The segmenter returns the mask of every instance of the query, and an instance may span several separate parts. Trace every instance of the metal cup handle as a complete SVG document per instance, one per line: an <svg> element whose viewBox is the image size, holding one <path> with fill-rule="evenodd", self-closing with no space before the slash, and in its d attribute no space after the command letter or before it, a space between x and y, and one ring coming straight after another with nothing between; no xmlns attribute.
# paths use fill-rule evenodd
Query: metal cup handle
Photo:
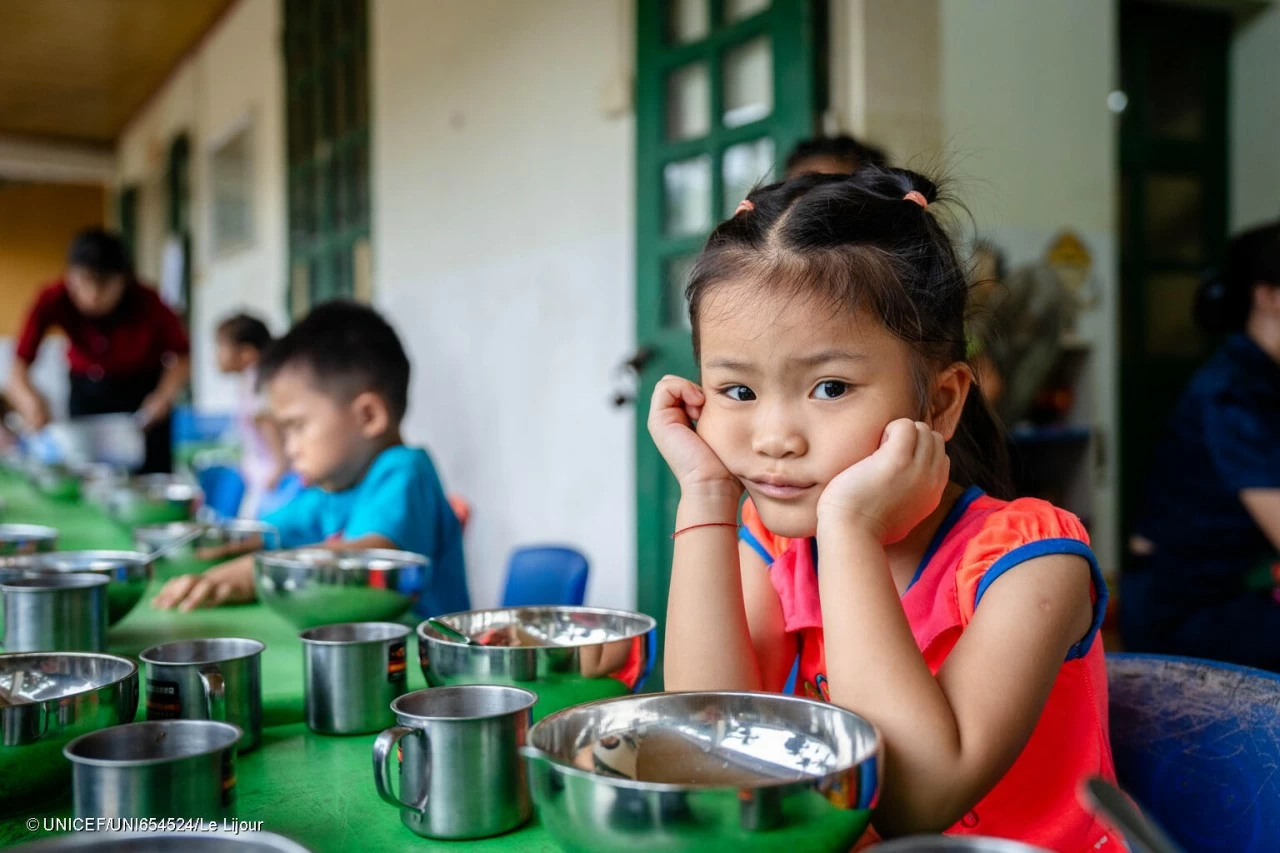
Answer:
<svg viewBox="0 0 1280 853"><path fill-rule="evenodd" d="M375 741L373 749L373 767L375 784L378 792L384 801L397 807L409 808L425 815L429 795L431 774L430 751L430 741L425 730L399 726L394 726L380 733ZM389 767L390 759L395 747L403 737L417 734L421 736L426 759L425 763L425 773L422 785L423 792L419 800L414 803L404 802L394 788Z"/></svg>
<svg viewBox="0 0 1280 853"><path fill-rule="evenodd" d="M200 669L198 673L203 685L208 719L216 721L226 721L225 683L221 671L215 666L208 666Z"/></svg>

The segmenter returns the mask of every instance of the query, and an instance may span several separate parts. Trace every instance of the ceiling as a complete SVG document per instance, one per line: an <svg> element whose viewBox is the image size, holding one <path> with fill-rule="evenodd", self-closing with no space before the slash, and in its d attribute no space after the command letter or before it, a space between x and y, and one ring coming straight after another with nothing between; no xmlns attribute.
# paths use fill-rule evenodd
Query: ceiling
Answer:
<svg viewBox="0 0 1280 853"><path fill-rule="evenodd" d="M235 0L0 0L0 134L47 138L98 145L109 145L188 51Z"/></svg>

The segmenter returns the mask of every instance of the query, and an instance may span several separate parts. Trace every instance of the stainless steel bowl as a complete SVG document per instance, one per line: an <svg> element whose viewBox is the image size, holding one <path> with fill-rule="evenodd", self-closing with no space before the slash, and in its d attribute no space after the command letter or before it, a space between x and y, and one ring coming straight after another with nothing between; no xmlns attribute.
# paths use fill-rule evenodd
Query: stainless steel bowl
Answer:
<svg viewBox="0 0 1280 853"><path fill-rule="evenodd" d="M99 729L133 721L138 703L138 666L124 657L98 653L37 652L0 655L0 811L6 811L20 799L59 784L69 785L70 767L61 751L74 738Z"/></svg>
<svg viewBox="0 0 1280 853"><path fill-rule="evenodd" d="M59 551L0 560L0 567L7 567L28 571L66 573L94 573L109 577L108 591L108 623L114 625L126 616L140 601L152 576L152 561L148 554L135 551L86 550L82 551Z"/></svg>
<svg viewBox="0 0 1280 853"><path fill-rule="evenodd" d="M57 529L45 526L25 524L0 524L0 556L37 553L52 551L56 546L58 535Z"/></svg>
<svg viewBox="0 0 1280 853"><path fill-rule="evenodd" d="M13 848L24 853L53 853L57 851L93 851L97 853L171 853L178 850L191 853L310 853L306 848L280 835L262 832L206 832L177 833L124 833L85 832L43 839Z"/></svg>
<svg viewBox="0 0 1280 853"><path fill-rule="evenodd" d="M255 589L262 602L301 629L339 622L396 621L420 598L431 577L431 563L425 556L393 550L357 550L302 549L259 553L255 560Z"/></svg>
<svg viewBox="0 0 1280 853"><path fill-rule="evenodd" d="M80 492L83 500L93 505L105 508L108 502L111 491L127 482L127 475L124 469L104 463L93 463L76 469L80 479Z"/></svg>
<svg viewBox="0 0 1280 853"><path fill-rule="evenodd" d="M1007 839L978 836L957 836L923 835L902 838L878 844L872 849L877 853L1051 853L1046 849Z"/></svg>
<svg viewBox="0 0 1280 853"><path fill-rule="evenodd" d="M139 527L133 531L135 548L149 554L200 530L198 538L167 554L157 565L157 570L178 569L185 571L201 570L229 559L237 553L246 553L245 547L260 539L261 543L255 550L277 550L279 546L279 531L273 526L260 521L246 520L233 520L219 523L179 522Z"/></svg>
<svg viewBox="0 0 1280 853"><path fill-rule="evenodd" d="M202 492L194 483L168 475L148 475L135 478L111 488L107 494L105 509L108 515L121 524L129 528L190 520L194 518L203 500Z"/></svg>
<svg viewBox="0 0 1280 853"><path fill-rule="evenodd" d="M781 694L710 692L653 694L601 701L563 710L533 725L523 752L528 760L532 796L544 826L565 849L580 851L644 850L648 852L722 848L740 853L781 850L848 851L866 829L879 792L882 754L880 735L870 723L838 706Z"/></svg>
<svg viewBox="0 0 1280 853"><path fill-rule="evenodd" d="M460 612L437 617L440 622L474 639L514 633L523 645L509 646L467 644L453 640L424 621L417 628L420 664L429 686L468 684L504 684L533 690L540 697L532 712L534 719L583 702L622 696L640 689L649 674L656 656L656 622L650 617L633 612L582 607L543 606Z"/></svg>
<svg viewBox="0 0 1280 853"><path fill-rule="evenodd" d="M35 484L39 491L49 498L61 501L70 501L77 500L81 493L81 484L80 477L76 470L70 466L59 464L47 464L35 469L33 476Z"/></svg>

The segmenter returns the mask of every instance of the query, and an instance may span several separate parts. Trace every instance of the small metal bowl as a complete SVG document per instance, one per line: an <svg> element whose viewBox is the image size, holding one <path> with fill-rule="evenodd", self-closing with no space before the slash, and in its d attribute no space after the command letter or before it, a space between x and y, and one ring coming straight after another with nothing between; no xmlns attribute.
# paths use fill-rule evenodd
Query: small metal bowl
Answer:
<svg viewBox="0 0 1280 853"><path fill-rule="evenodd" d="M107 588L109 625L114 625L126 616L140 601L152 576L152 561L148 554L137 551L86 550L82 551L58 551L15 558L8 563L0 558L0 565L28 571L66 573L91 573L105 576L111 580Z"/></svg>
<svg viewBox="0 0 1280 853"><path fill-rule="evenodd" d="M37 652L0 655L0 809L5 812L10 804L59 784L69 785L70 767L61 750L72 739L99 729L133 721L138 705L138 665L125 658L103 653Z"/></svg>
<svg viewBox="0 0 1280 853"><path fill-rule="evenodd" d="M656 623L651 617L633 612L584 607L544 606L458 612L435 618L472 639L514 632L521 646L468 644L453 640L424 621L417 628L420 664L429 686L468 684L504 684L533 690L540 697L532 712L535 719L583 702L622 696L641 689L656 659Z"/></svg>
<svg viewBox="0 0 1280 853"><path fill-rule="evenodd" d="M14 555L50 552L57 546L58 530L47 526L24 524L0 524L0 557Z"/></svg>
<svg viewBox="0 0 1280 853"><path fill-rule="evenodd" d="M77 469L80 481L80 493L83 500L93 505L105 508L112 490L127 482L127 475L124 469L104 463L93 463Z"/></svg>
<svg viewBox="0 0 1280 853"><path fill-rule="evenodd" d="M147 475L130 480L109 490L105 508L108 515L119 523L131 529L142 526L192 520L203 501L203 494L197 485L188 481L168 475Z"/></svg>
<svg viewBox="0 0 1280 853"><path fill-rule="evenodd" d="M34 473L34 478L37 489L48 498L59 501L73 501L79 499L81 492L81 483L79 475L75 469L68 465L54 464L40 466Z"/></svg>
<svg viewBox="0 0 1280 853"><path fill-rule="evenodd" d="M738 853L781 850L848 851L865 830L879 794L882 755L881 738L873 725L839 706L782 694L706 692L653 694L601 701L562 710L533 725L522 752L528 760L532 796L544 826L564 848L579 851L642 849L649 853L698 849L731 849Z"/></svg>
<svg viewBox="0 0 1280 853"><path fill-rule="evenodd" d="M187 537L199 530L200 534L197 538L163 557L156 569L178 568L189 571L206 568L232 558L237 553L248 553L243 548L256 540L262 540L255 550L277 550L279 546L279 531L273 526L260 521L246 520L232 520L218 523L180 522L139 527L133 531L135 548L140 551L150 553L166 547L176 540Z"/></svg>
<svg viewBox="0 0 1280 853"><path fill-rule="evenodd" d="M52 853L64 851L103 853L171 853L178 850L191 853L310 853L306 848L283 836L264 832L229 832L206 831L202 832L146 833L120 833L86 832L48 838L16 847L24 853Z"/></svg>
<svg viewBox="0 0 1280 853"><path fill-rule="evenodd" d="M264 605L283 616L300 629L341 622L397 621L420 598L431 577L431 566L428 557L407 552L387 550L356 550L303 549L259 553L255 559L254 580L258 597Z"/></svg>

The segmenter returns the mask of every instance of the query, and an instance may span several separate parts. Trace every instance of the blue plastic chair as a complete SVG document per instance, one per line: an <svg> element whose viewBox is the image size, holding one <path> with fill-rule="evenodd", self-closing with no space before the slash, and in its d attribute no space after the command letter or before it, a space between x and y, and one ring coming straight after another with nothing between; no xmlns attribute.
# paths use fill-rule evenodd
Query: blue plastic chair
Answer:
<svg viewBox="0 0 1280 853"><path fill-rule="evenodd" d="M200 488L204 492L205 504L220 520L236 518L246 490L245 482L239 472L233 468L221 465L214 465L200 469L196 474Z"/></svg>
<svg viewBox="0 0 1280 853"><path fill-rule="evenodd" d="M1280 850L1280 676L1250 668L1193 659L1155 655L1115 654L1107 657L1110 704L1110 733L1119 784L1186 850L1244 853Z"/></svg>
<svg viewBox="0 0 1280 853"><path fill-rule="evenodd" d="M534 546L515 549L509 558L503 602L503 607L537 606L541 605L578 606L583 604L589 572L589 563L582 553L573 548L553 546Z"/></svg>

